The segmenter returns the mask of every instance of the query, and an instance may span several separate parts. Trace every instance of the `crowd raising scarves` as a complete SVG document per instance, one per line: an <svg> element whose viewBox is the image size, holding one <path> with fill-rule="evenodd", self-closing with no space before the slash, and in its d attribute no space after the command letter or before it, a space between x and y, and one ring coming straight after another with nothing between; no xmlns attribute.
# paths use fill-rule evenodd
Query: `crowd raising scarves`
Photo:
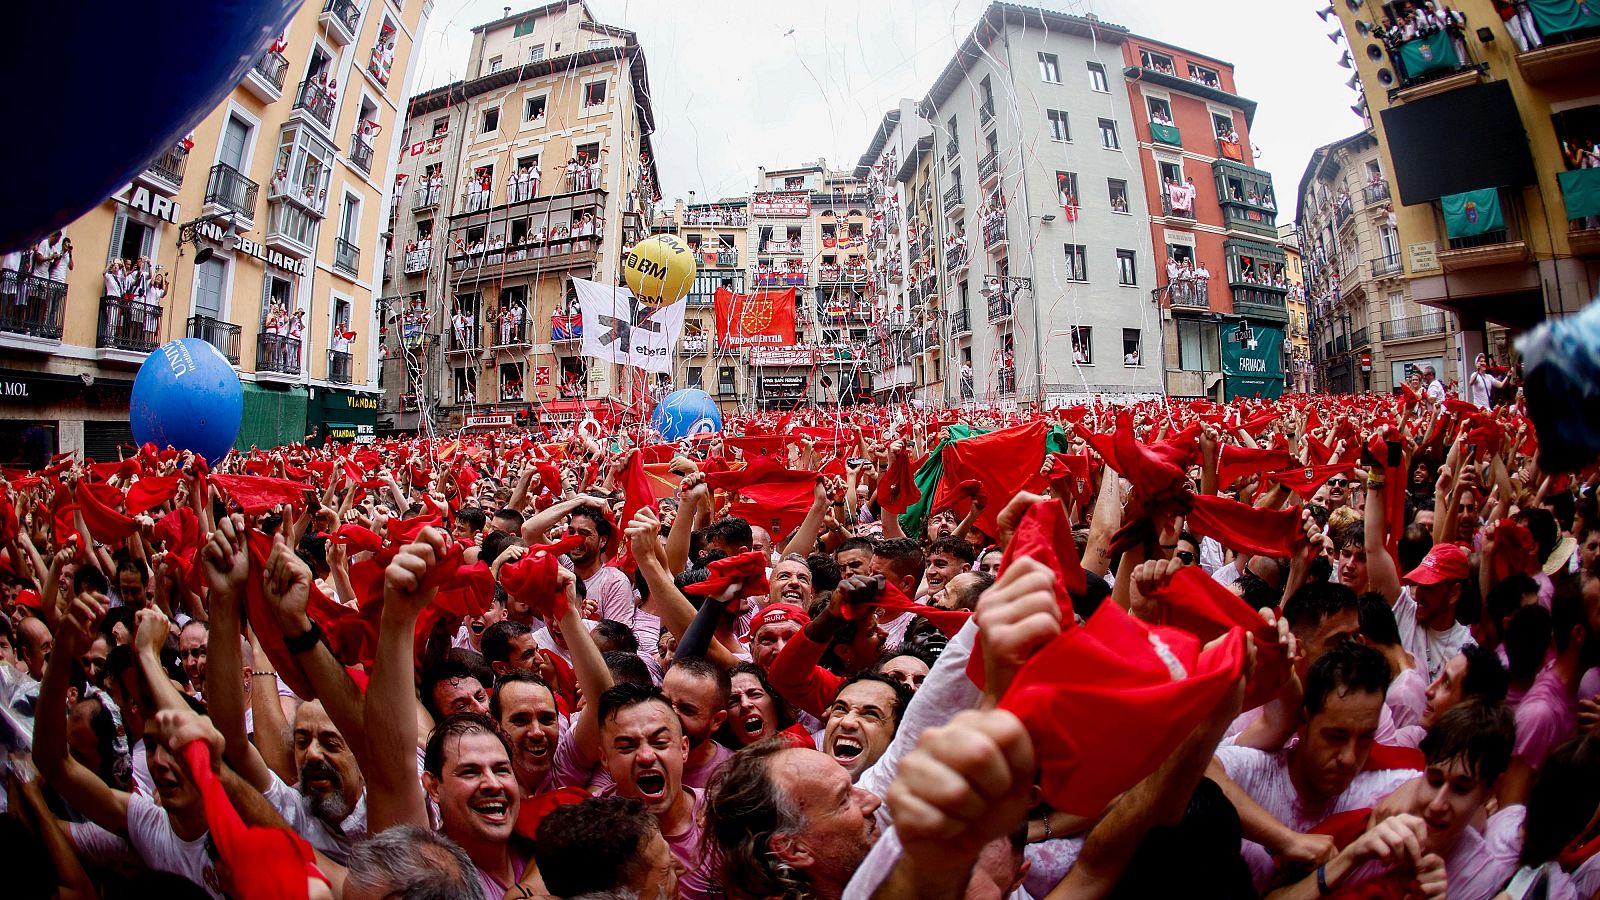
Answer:
<svg viewBox="0 0 1600 900"><path fill-rule="evenodd" d="M1594 462L1555 470L1521 404L1493 406L1402 390L1396 397L1294 395L1278 401L1158 401L1014 413L861 406L736 417L719 433L667 444L643 425L522 430L238 452L217 463L149 445L99 460L63 453L38 470L6 469L0 495L0 743L10 753L2 845L13 861L9 896L738 898L1179 897L1590 898L1600 885L1600 523Z"/></svg>

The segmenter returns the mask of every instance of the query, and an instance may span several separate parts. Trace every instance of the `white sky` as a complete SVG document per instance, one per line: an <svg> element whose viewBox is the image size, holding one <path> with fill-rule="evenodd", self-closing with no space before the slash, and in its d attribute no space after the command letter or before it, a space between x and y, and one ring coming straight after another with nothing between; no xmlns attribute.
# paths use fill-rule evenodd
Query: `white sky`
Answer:
<svg viewBox="0 0 1600 900"><path fill-rule="evenodd" d="M646 55L658 129L653 139L665 203L680 197L701 201L749 193L758 166L777 168L826 158L831 168L853 168L885 113L903 97L921 100L987 5L987 0L854 0L701 0L691 3L656 0L590 0L589 8L599 21L636 31ZM1251 138L1259 150L1258 165L1272 172L1283 213L1279 223L1291 221L1296 185L1313 148L1359 131L1362 122L1349 108L1359 97L1343 83L1354 73L1336 64L1345 47L1326 38L1338 25L1315 16L1316 3L1264 0L1052 0L1041 5L1076 14L1092 13L1141 34L1234 63L1238 93L1259 103ZM437 0L419 51L418 91L460 78L465 70L472 26L501 18L507 0ZM523 0L513 12L541 5Z"/></svg>

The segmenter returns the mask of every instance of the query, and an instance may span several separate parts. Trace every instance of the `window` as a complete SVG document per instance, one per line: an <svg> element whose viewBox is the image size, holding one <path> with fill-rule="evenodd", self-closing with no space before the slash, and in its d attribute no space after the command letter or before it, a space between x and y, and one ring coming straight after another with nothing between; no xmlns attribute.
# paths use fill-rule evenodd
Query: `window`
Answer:
<svg viewBox="0 0 1600 900"><path fill-rule="evenodd" d="M503 66L503 56L497 56L491 58L488 63L489 67L487 72L492 73L500 71Z"/></svg>
<svg viewBox="0 0 1600 900"><path fill-rule="evenodd" d="M1074 364L1088 365L1093 363L1092 327L1075 325L1070 327L1070 337L1073 355Z"/></svg>
<svg viewBox="0 0 1600 900"><path fill-rule="evenodd" d="M345 298L335 298L333 303L334 311L333 328L338 333L347 333L350 329L352 320L351 301Z"/></svg>
<svg viewBox="0 0 1600 900"><path fill-rule="evenodd" d="M995 105L990 76L985 76L979 84L982 103L980 111L986 122L993 117Z"/></svg>
<svg viewBox="0 0 1600 900"><path fill-rule="evenodd" d="M1220 88L1220 77L1218 71L1205 67L1190 62L1187 67L1189 80L1214 88Z"/></svg>
<svg viewBox="0 0 1600 900"><path fill-rule="evenodd" d="M1220 346L1219 331L1216 324L1180 318L1177 322L1179 345L1179 368L1184 371L1220 371Z"/></svg>
<svg viewBox="0 0 1600 900"><path fill-rule="evenodd" d="M589 49L603 49L613 47L613 41L609 38L597 38L589 40Z"/></svg>
<svg viewBox="0 0 1600 900"><path fill-rule="evenodd" d="M958 132L957 118L953 115L947 123L948 137L947 154L953 158L959 151L960 146Z"/></svg>
<svg viewBox="0 0 1600 900"><path fill-rule="evenodd" d="M1137 285L1136 274L1136 251L1119 249L1115 252L1117 253L1119 280L1119 284L1127 286L1133 286Z"/></svg>
<svg viewBox="0 0 1600 900"><path fill-rule="evenodd" d="M1095 62L1088 62L1087 66L1091 81L1091 87L1094 91L1110 93L1106 70L1102 64Z"/></svg>
<svg viewBox="0 0 1600 900"><path fill-rule="evenodd" d="M480 130L480 134L489 134L499 130L499 109L496 107L484 111L482 118Z"/></svg>
<svg viewBox="0 0 1600 900"><path fill-rule="evenodd" d="M1038 56L1042 80L1049 83L1060 83L1058 57L1054 54L1040 52Z"/></svg>
<svg viewBox="0 0 1600 900"><path fill-rule="evenodd" d="M1087 281L1086 249L1084 245L1064 244L1066 271L1066 279L1076 281Z"/></svg>
<svg viewBox="0 0 1600 900"><path fill-rule="evenodd" d="M1050 125L1052 139L1056 141L1070 141L1070 133L1067 112L1058 110L1048 110L1047 113Z"/></svg>
<svg viewBox="0 0 1600 900"><path fill-rule="evenodd" d="M1380 247L1386 263L1391 266L1399 265L1399 258L1398 239L1396 229L1386 223L1379 226Z"/></svg>
<svg viewBox="0 0 1600 900"><path fill-rule="evenodd" d="M1111 210L1116 213L1129 213L1127 189L1127 181L1118 179L1108 179L1108 191Z"/></svg>
<svg viewBox="0 0 1600 900"><path fill-rule="evenodd" d="M542 45L537 45L530 48L530 63L537 63L543 61L545 56L545 47Z"/></svg>
<svg viewBox="0 0 1600 900"><path fill-rule="evenodd" d="M1176 75L1175 64L1171 56L1157 52L1141 49L1140 54L1142 67L1171 75Z"/></svg>
<svg viewBox="0 0 1600 900"><path fill-rule="evenodd" d="M1120 148L1115 122L1108 119L1100 118L1098 122L1103 148L1116 150Z"/></svg>
<svg viewBox="0 0 1600 900"><path fill-rule="evenodd" d="M603 81L590 82L584 86L584 107L588 109L603 106L606 99L607 82Z"/></svg>
<svg viewBox="0 0 1600 900"><path fill-rule="evenodd" d="M718 394L731 394L735 393L735 368L731 367L719 367L718 372Z"/></svg>
<svg viewBox="0 0 1600 900"><path fill-rule="evenodd" d="M1058 203L1064 208L1074 208L1079 206L1078 177L1077 173L1057 171L1056 176L1058 191Z"/></svg>
<svg viewBox="0 0 1600 900"><path fill-rule="evenodd" d="M541 96L525 99L524 118L525 122L533 122L543 119L546 111L547 97Z"/></svg>
<svg viewBox="0 0 1600 900"><path fill-rule="evenodd" d="M432 126L432 137L438 137L444 135L448 132L448 116L441 116L434 120Z"/></svg>
<svg viewBox="0 0 1600 900"><path fill-rule="evenodd" d="M1158 124L1167 125L1173 124L1172 114L1170 104L1167 100L1157 97L1147 97L1147 104L1150 116L1150 121Z"/></svg>
<svg viewBox="0 0 1600 900"><path fill-rule="evenodd" d="M219 161L237 170L241 170L245 167L243 160L250 137L251 127L237 116L229 115L222 141Z"/></svg>
<svg viewBox="0 0 1600 900"><path fill-rule="evenodd" d="M537 17L531 17L518 22L514 28L514 37L521 37L532 33L535 29Z"/></svg>
<svg viewBox="0 0 1600 900"><path fill-rule="evenodd" d="M221 319L228 274L228 261L216 255L195 266L194 287L194 311L196 315Z"/></svg>
<svg viewBox="0 0 1600 900"><path fill-rule="evenodd" d="M361 201L356 195L346 194L343 203L339 236L348 242L355 244L359 223Z"/></svg>
<svg viewBox="0 0 1600 900"><path fill-rule="evenodd" d="M1141 330L1136 328L1123 328L1123 362L1125 366L1142 366Z"/></svg>
<svg viewBox="0 0 1600 900"><path fill-rule="evenodd" d="M1231 116L1213 112L1212 115L1214 130L1219 138L1226 138L1229 134L1233 132L1233 121Z"/></svg>
<svg viewBox="0 0 1600 900"><path fill-rule="evenodd" d="M685 387L692 389L701 389L703 381L703 367L697 366L691 366L685 368Z"/></svg>

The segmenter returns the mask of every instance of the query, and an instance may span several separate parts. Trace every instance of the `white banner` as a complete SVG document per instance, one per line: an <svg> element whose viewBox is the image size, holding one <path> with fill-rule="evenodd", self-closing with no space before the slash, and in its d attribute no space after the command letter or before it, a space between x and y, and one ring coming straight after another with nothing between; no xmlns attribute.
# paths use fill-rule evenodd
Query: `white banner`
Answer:
<svg viewBox="0 0 1600 900"><path fill-rule="evenodd" d="M581 356L636 367L649 372L670 373L672 369L672 352L682 334L687 300L681 300L666 307L654 308L639 303L625 286L615 286L579 279L572 279L580 303L583 323Z"/></svg>

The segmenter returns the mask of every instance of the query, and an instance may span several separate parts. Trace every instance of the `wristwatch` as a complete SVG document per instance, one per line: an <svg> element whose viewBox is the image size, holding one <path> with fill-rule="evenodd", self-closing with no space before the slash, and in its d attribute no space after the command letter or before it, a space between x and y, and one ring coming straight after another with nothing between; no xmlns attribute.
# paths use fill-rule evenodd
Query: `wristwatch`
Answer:
<svg viewBox="0 0 1600 900"><path fill-rule="evenodd" d="M310 628L303 634L296 636L285 636L284 644L291 654L300 655L312 649L322 642L323 633L316 621L311 619Z"/></svg>

